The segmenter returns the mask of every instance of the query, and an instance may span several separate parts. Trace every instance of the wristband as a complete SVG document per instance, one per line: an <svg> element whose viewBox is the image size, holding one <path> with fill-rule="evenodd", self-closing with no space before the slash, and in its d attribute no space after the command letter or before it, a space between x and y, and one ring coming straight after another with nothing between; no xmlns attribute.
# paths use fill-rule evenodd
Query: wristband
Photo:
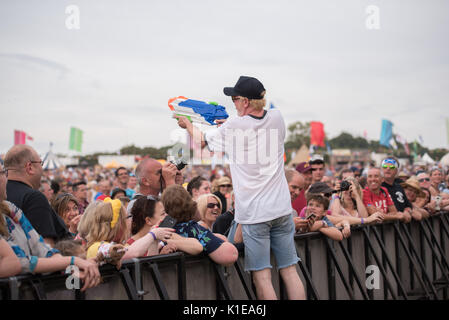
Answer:
<svg viewBox="0 0 449 320"><path fill-rule="evenodd" d="M155 241L157 238L155 234L151 231L148 233L151 234L153 237Z"/></svg>
<svg viewBox="0 0 449 320"><path fill-rule="evenodd" d="M75 260L75 256L71 256L71 258L70 265L74 265Z"/></svg>
<svg viewBox="0 0 449 320"><path fill-rule="evenodd" d="M339 199L340 200L341 199L339 195L335 194L332 196L332 199L336 200L334 199Z"/></svg>
<svg viewBox="0 0 449 320"><path fill-rule="evenodd" d="M361 218L361 224L364 224L364 218Z"/></svg>

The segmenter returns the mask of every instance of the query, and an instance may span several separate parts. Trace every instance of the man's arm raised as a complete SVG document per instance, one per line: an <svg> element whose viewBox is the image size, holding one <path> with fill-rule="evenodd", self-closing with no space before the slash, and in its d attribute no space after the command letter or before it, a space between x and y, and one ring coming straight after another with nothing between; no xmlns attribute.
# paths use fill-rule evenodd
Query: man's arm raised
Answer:
<svg viewBox="0 0 449 320"><path fill-rule="evenodd" d="M204 136L200 129L199 129L195 126L184 116L173 115L174 118L178 119L178 125L182 128L187 130L190 136L194 138L195 143L198 138L196 137L200 137L201 141L201 148L204 148L206 145L206 141L204 140Z"/></svg>

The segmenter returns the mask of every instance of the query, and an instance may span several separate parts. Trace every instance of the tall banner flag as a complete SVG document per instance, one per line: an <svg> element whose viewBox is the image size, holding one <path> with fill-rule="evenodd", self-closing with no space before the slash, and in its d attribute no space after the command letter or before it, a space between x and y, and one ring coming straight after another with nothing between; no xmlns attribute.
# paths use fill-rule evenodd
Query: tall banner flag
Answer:
<svg viewBox="0 0 449 320"><path fill-rule="evenodd" d="M70 136L69 146L69 150L74 150L80 152L81 152L83 139L82 140L83 131L77 128L73 127L71 127Z"/></svg>
<svg viewBox="0 0 449 320"><path fill-rule="evenodd" d="M384 119L382 121L381 135L380 140L380 145L387 146L385 147L390 147L390 140L391 140L393 135L392 132L393 123L391 121Z"/></svg>
<svg viewBox="0 0 449 320"><path fill-rule="evenodd" d="M403 144L405 151L407 155L410 155L410 150L407 142L406 139L401 136L397 134L396 135L396 139L399 143Z"/></svg>
<svg viewBox="0 0 449 320"><path fill-rule="evenodd" d="M319 122L310 122L310 144L322 147L325 147L324 139L325 137L324 127L323 123Z"/></svg>
<svg viewBox="0 0 449 320"><path fill-rule="evenodd" d="M26 144L26 140L30 140L33 141L33 138L30 136L26 134L26 132L19 130L14 130L14 145L22 144Z"/></svg>

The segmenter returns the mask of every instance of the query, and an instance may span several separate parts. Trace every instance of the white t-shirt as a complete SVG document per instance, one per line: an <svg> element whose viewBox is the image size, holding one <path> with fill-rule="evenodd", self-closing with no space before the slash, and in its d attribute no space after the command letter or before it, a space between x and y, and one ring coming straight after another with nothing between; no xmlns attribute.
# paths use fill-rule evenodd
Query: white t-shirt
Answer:
<svg viewBox="0 0 449 320"><path fill-rule="evenodd" d="M293 212L290 195L284 172L284 153L285 125L279 109L270 109L265 111L264 116L259 118L248 115L241 117L237 116L229 118L223 125L216 129L208 131L203 135L210 150L216 152L225 152L230 161L230 167L235 195L235 221L241 224L252 224L270 221Z"/></svg>

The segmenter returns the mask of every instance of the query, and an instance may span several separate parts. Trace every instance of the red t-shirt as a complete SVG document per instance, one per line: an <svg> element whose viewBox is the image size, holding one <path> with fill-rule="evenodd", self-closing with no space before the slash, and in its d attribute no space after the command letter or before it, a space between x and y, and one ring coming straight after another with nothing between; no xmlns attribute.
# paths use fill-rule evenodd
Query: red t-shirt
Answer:
<svg viewBox="0 0 449 320"><path fill-rule="evenodd" d="M383 187L381 187L379 194L376 194L371 191L367 186L363 191L363 202L366 207L374 207L380 210L384 213L388 213L388 207L390 206L394 206L394 204L389 194L387 189Z"/></svg>
<svg viewBox="0 0 449 320"><path fill-rule="evenodd" d="M307 204L305 196L305 190L302 190L300 194L292 203L293 210L294 208L298 214L301 212L304 207L306 207Z"/></svg>

